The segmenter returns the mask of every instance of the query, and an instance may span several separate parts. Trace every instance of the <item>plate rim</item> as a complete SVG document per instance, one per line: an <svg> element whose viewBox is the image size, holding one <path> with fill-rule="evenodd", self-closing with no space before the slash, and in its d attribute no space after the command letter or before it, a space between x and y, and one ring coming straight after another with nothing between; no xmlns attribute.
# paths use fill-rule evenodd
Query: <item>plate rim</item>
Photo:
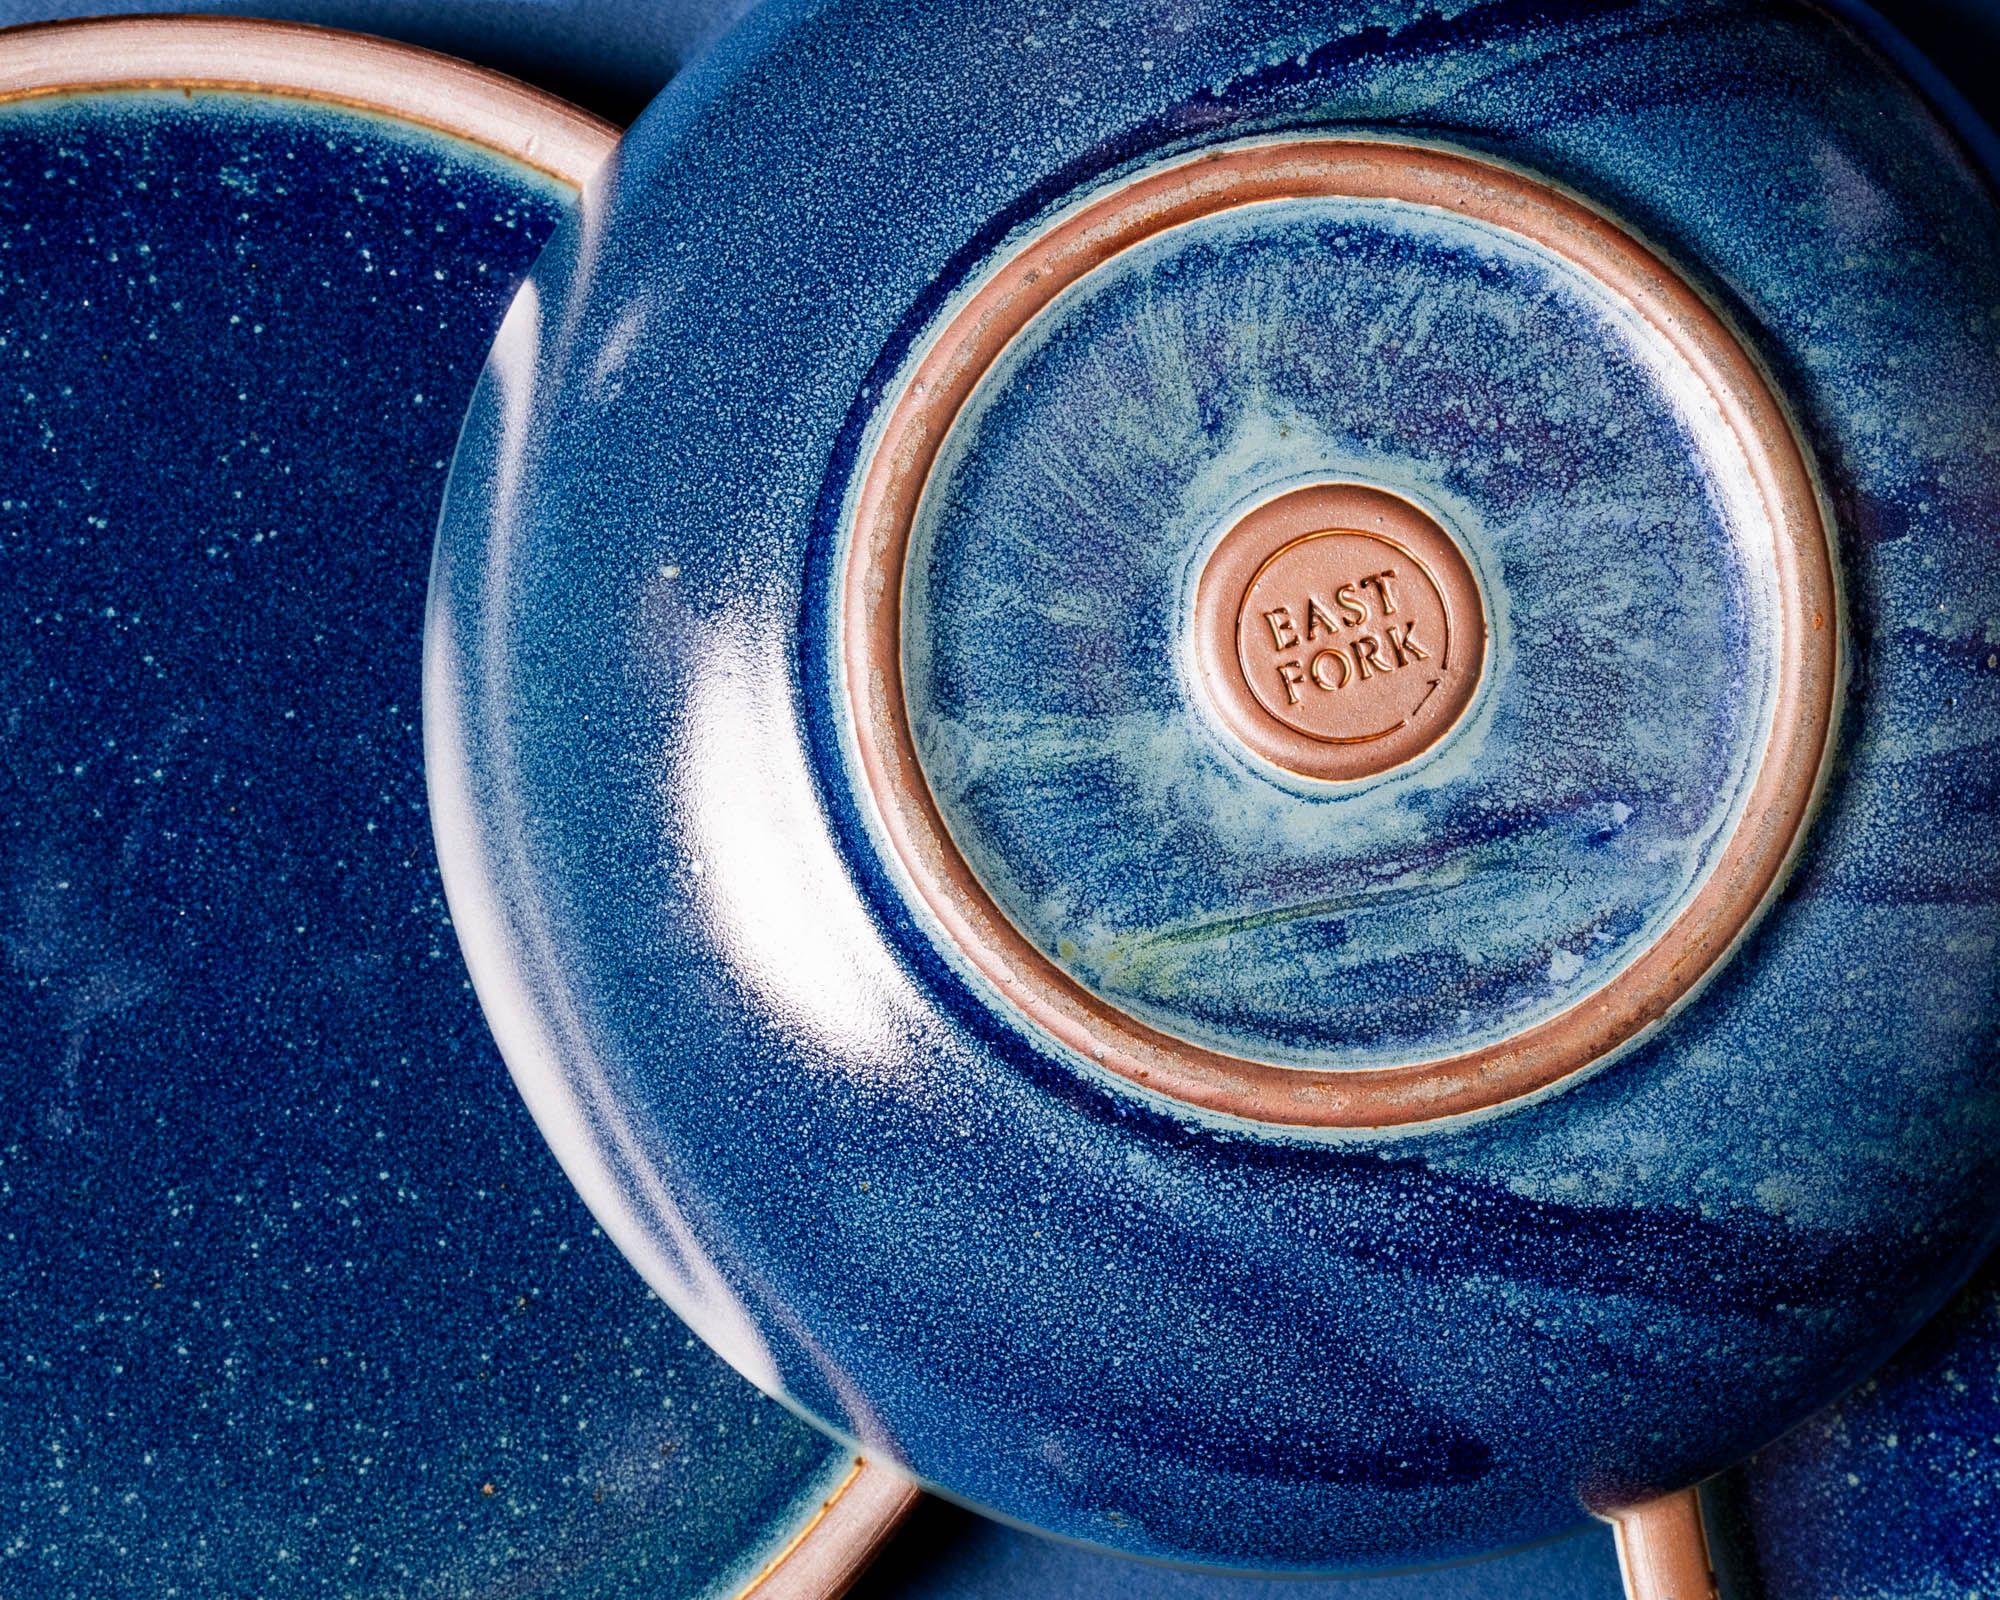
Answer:
<svg viewBox="0 0 2000 1600"><path fill-rule="evenodd" d="M103 90L210 90L273 93L382 114L474 142L580 190L615 147L620 131L609 122L508 76L422 47L314 24L192 14L158 14L31 23L0 29L0 104Z"/></svg>

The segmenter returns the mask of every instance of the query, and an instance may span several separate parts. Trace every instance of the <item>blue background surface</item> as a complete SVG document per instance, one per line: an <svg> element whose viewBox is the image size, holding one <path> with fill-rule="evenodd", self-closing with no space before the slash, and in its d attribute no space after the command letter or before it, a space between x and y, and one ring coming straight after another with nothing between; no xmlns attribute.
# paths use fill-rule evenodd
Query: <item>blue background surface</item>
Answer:
<svg viewBox="0 0 2000 1600"><path fill-rule="evenodd" d="M464 400L513 287L568 200L550 181L466 147L354 114L236 97L121 96L0 109L0 1066L0 1224L9 1276L0 1304L0 1591L10 1595L696 1595L729 1588L797 1526L847 1459L700 1348L596 1230L519 1103L470 994L436 879L419 757L419 638L433 522Z"/></svg>
<svg viewBox="0 0 2000 1600"><path fill-rule="evenodd" d="M1375 1565L1554 1532L1590 1502L1634 1496L1714 1470L1837 1392L1935 1306L1990 1238L2000 1071L1993 1049L1996 883L1990 758L1999 724L1988 424L1997 378L1983 319L1999 297L1990 194L1943 130L1849 34L1792 5L1356 8L1137 8L1113 37L1070 12L1011 33L916 5L764 10L658 104L627 149L603 234L564 236L479 403L447 532L442 651L490 875L522 993L561 1021L567 1087L620 1123L615 1161L592 1180L598 1204L637 1203L643 1174L673 1175L661 1230L712 1291L688 1313L739 1362L858 1438L1020 1518L1136 1549L1238 1562ZM1009 226L1163 144L1305 122L1387 126L1496 152L1583 189L1700 272L1774 363L1828 472L1862 625L1843 770L1788 898L1707 997L1644 1050L1542 1104L1376 1146L1297 1143L1153 1112L1037 1047L900 917L841 768L813 618L851 450L906 343ZM950 93L916 90L949 62Z"/></svg>

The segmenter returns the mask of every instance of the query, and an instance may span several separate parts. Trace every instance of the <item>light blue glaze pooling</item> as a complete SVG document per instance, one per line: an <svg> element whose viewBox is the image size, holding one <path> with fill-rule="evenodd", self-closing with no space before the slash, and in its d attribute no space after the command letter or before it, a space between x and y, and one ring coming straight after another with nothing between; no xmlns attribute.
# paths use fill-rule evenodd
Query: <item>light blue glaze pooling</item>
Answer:
<svg viewBox="0 0 2000 1600"><path fill-rule="evenodd" d="M0 1590L13 1600L119 1595L308 1597L531 1594L553 1600L731 1596L814 1512L848 1457L729 1373L639 1282L576 1200L508 1082L457 960L429 839L418 725L420 630L432 528L464 402L510 294L573 196L549 179L467 144L380 118L281 97L129 92L0 107L0 1242Z"/></svg>
<svg viewBox="0 0 2000 1600"><path fill-rule="evenodd" d="M1294 201L1227 212L1132 249L1067 293L1010 348L953 428L915 523L905 601L905 683L924 770L952 835L989 891L1039 947L1088 987L1170 1034L1259 1060L1337 1067L1401 1064L1478 1048L1577 1003L1653 942L1702 881L1739 815L1769 721L1775 652L1772 540L1736 440L1681 359L1583 274L1517 237L1419 207L1381 202ZM1192 595L1208 550L1251 507L1299 483L1329 480L1387 485L1438 515L1481 574L1491 640L1482 702L1428 759L1361 784L1314 784L1258 761L1217 721L1193 676Z"/></svg>
<svg viewBox="0 0 2000 1600"><path fill-rule="evenodd" d="M1026 1522L1132 1551L1253 1568L1362 1568L1471 1554L1562 1529L1591 1505L1690 1482L1744 1455L1840 1392L1936 1307L1993 1236L2000 1193L2000 783L2000 441L2000 231L1989 186L1920 99L1844 24L1782 0L1145 3L1038 13L889 0L779 1L674 86L634 131L591 223L557 235L475 398L441 532L426 714L453 760L433 791L457 819L453 892L477 897L480 965L516 1066L576 1106L594 1205L640 1226L658 1281L744 1372L957 1494ZM1489 153L1570 187L1634 226L1721 302L1771 367L1825 476L1852 610L1856 670L1825 805L1782 898L1701 999L1630 1055L1536 1104L1391 1140L1317 1141L1179 1114L1100 1080L961 978L908 908L847 775L823 618L857 453L910 346L1013 231L1133 166L1220 140L1312 128L1388 131Z"/></svg>

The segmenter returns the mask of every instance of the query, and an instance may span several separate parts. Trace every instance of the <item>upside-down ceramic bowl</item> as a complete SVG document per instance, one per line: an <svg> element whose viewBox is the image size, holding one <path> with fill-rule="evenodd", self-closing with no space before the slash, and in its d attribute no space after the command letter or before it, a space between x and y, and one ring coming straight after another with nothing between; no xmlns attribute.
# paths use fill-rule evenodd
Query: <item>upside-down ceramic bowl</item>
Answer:
<svg viewBox="0 0 2000 1600"><path fill-rule="evenodd" d="M629 1595L817 1600L842 1586L908 1495L745 1385L691 1339L590 1224L506 1082L454 952L427 834L417 718L424 581L446 464L473 378L513 289L614 135L555 99L428 53L313 29L178 19L0 32L0 1043L0 1168L10 1280L0 1303L0 1541L9 1596L503 1592L580 1599Z"/></svg>
<svg viewBox="0 0 2000 1600"><path fill-rule="evenodd" d="M1968 1271L1996 1227L1995 742L2000 733L2000 547L1992 540L2000 222L1987 181L1923 93L1849 21L1789 0L1644 0L1583 6L1139 2L1106 9L777 0L654 104L514 305L473 403L441 526L424 691L433 806L459 931L500 1045L597 1214L702 1336L756 1382L941 1489L1029 1525L1141 1554L1243 1569L1347 1570L1468 1556L1676 1492L1778 1435L1877 1363Z"/></svg>

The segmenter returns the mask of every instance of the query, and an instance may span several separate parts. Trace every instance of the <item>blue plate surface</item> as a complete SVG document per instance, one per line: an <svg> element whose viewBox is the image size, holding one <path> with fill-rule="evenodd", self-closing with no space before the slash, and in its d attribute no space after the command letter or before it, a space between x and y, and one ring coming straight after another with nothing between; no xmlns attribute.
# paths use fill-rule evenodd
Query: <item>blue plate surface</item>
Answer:
<svg viewBox="0 0 2000 1600"><path fill-rule="evenodd" d="M1989 1262L1958 1297L1874 1378L1737 1469L1720 1486L1739 1582L1766 1600L1956 1600L2000 1590L2000 1262Z"/></svg>
<svg viewBox="0 0 2000 1600"><path fill-rule="evenodd" d="M475 974L514 1066L544 1100L575 1111L595 1165L573 1164L600 1215L647 1218L681 1309L740 1369L933 1483L1017 1520L1141 1553L1245 1568L1360 1568L1476 1554L1723 1468L1808 1414L1878 1362L1953 1288L1993 1237L2000 1060L1995 1057L2000 581L1989 424L2000 234L1990 189L1946 126L1867 41L1821 11L1782 3L1134 6L1112 26L892 1L772 5L677 83L635 129L590 226L561 232L515 311L470 416L442 531L426 715ZM1698 999L1635 1049L1535 1102L1389 1135L1310 1136L1154 1098L1100 1072L989 981L914 893L858 774L839 588L857 479L913 364L1012 247L1119 181L1226 142L1328 131L1470 152L1582 196L1649 241L1722 311L1770 373L1823 483L1848 603L1850 680L1822 810L1760 927ZM1412 241L1437 227L1271 209L1271 228L1347 230L1431 288L1364 315L1350 282L1132 257L1054 309L1048 328L1111 319L1072 348L1017 344L1045 368L968 411L996 452L1021 439L1024 473L979 477L986 443L919 520L905 681L925 779L991 898L1052 965L1167 1030L1350 1067L1383 1040L1481 1038L1495 1016L1553 1007L1600 951L1614 970L1702 872L1706 806L1739 826L1731 738L1771 715L1762 575L1731 533L1725 453L1702 445L1701 406L1600 331L1609 355L1542 392L1527 389L1583 316L1584 289L1543 261L1459 241L1453 304L1491 293L1479 337L1456 334L1452 414L1356 423L1357 384L1325 381L1348 352L1308 340L1315 295L1330 323L1415 370L1440 279ZM1178 702L1145 701L1125 630L1054 644L1078 614L1184 583L1224 511L1318 473L1385 484L1455 530L1489 587L1499 664L1486 696L1421 769L1362 793L1401 870L1441 838L1449 868L1395 931L1438 958L1352 980L1383 1033L1308 1036L1278 974L1351 973L1379 904L1330 895L1306 917L1267 917L1268 897L1211 967L1122 962L1134 929L1152 935L1215 883L1216 840L1236 824L1257 894L1283 891L1294 825L1337 802L1229 754ZM1521 641L1585 662L1588 704L1551 699L1564 738L1550 769ZM1234 338L1286 333L1264 354L1291 386L1205 385ZM1555 463L1592 490L1575 561L1562 566L1553 511L1510 522L1524 504L1561 507ZM1440 785L1490 745L1530 760L1453 812ZM1112 446L1077 436L1117 397L1151 398ZM1692 686L1648 703L1640 655ZM1247 479L1185 473L1212 422L1213 460ZM1491 959L1512 902L1526 933L1510 962ZM1582 596L1581 631L1553 625L1567 577Z"/></svg>
<svg viewBox="0 0 2000 1600"><path fill-rule="evenodd" d="M574 192L515 163L446 136L285 96L119 92L0 106L0 1076L0 1200L11 1281L0 1301L0 1546L7 1594L729 1594L784 1543L848 1469L848 1456L740 1382L647 1292L576 1201L507 1080L469 991L440 895L420 772L419 639L432 526L466 396L510 295Z"/></svg>

